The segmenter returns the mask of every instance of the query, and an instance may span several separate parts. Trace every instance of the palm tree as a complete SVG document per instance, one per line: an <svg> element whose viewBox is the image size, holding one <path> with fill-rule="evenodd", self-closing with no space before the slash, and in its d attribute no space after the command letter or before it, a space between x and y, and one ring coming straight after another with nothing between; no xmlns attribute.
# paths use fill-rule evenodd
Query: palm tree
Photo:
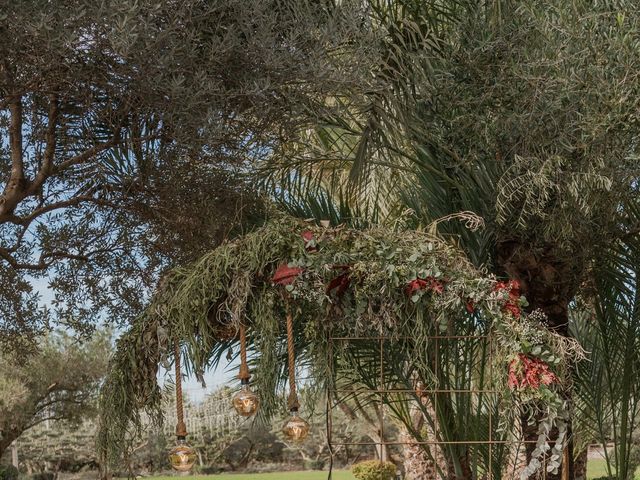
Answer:
<svg viewBox="0 0 640 480"><path fill-rule="evenodd" d="M609 477L622 480L633 480L637 465L637 447L634 436L638 431L640 408L640 383L636 373L640 367L640 351L638 343L640 336L640 299L638 295L638 274L639 246L637 237L629 237L622 240L599 258L594 269L594 294L589 300L576 303L572 311L572 332L591 353L589 360L578 364L576 368L576 419L582 435L603 445ZM609 442L613 442L613 450L607 449Z"/></svg>
<svg viewBox="0 0 640 480"><path fill-rule="evenodd" d="M640 102L637 78L640 62L633 38L640 30L640 17L629 0L603 3L551 1L395 1L370 1L370 27L381 36L380 67L358 92L344 95L333 114L322 118L321 127L306 132L300 139L305 149L277 151L261 171L268 187L296 214L354 223L402 221L416 227L438 224L439 233L452 237L478 266L520 281L531 308L543 310L549 328L569 337L569 308L578 293L595 299L596 305L610 305L599 309L601 322L621 331L630 327L628 314L619 313L619 302L630 302L634 269L601 261L638 238L640 219L636 206L639 175L637 113ZM486 227L473 232L460 222L439 220L452 218L463 212L472 212L483 217ZM636 249L627 250L627 266L638 260ZM572 463L568 462L569 476L574 477ZM618 278L618 286L605 279ZM523 425L526 436L535 435ZM588 279L592 289L582 288ZM561 478L562 472L546 478Z"/></svg>

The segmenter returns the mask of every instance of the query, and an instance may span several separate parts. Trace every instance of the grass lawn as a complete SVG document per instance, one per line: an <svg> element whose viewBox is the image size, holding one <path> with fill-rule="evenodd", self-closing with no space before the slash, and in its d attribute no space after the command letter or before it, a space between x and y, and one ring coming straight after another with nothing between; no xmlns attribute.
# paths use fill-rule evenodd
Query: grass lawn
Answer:
<svg viewBox="0 0 640 480"><path fill-rule="evenodd" d="M587 469L588 479L599 478L607 475L606 466L606 462L603 460L590 460Z"/></svg>
<svg viewBox="0 0 640 480"><path fill-rule="evenodd" d="M588 466L588 479L590 480L595 478L599 478L607 475L606 464L604 460L590 460ZM635 476L635 480L640 480L640 470L637 470Z"/></svg>
<svg viewBox="0 0 640 480"><path fill-rule="evenodd" d="M326 480L327 476L327 472L317 471L305 471L303 472L280 472L256 474L231 474L209 475L198 475L188 478L198 480L212 479L229 480ZM332 478L335 480L355 480L349 471L341 470L334 470ZM176 477L153 477L153 480L176 480Z"/></svg>
<svg viewBox="0 0 640 480"><path fill-rule="evenodd" d="M315 471L308 471L304 472L281 472L258 474L232 474L210 475L202 475L190 476L190 479L197 480L212 480L216 479L225 480L326 480L327 476L327 472ZM588 467L588 479L598 478L606 475L606 469L604 460L590 460ZM333 480L355 480L349 471L341 470L336 470L333 475ZM166 476L164 477L153 477L153 480L176 480L176 476ZM635 479L640 480L640 476L637 475Z"/></svg>

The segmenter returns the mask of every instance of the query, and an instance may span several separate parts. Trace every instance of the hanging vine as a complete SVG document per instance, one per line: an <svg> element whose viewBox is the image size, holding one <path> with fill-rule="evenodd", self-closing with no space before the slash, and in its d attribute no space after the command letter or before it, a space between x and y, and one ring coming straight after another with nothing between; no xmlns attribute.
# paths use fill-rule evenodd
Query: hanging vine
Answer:
<svg viewBox="0 0 640 480"><path fill-rule="evenodd" d="M553 469L560 465L555 451L549 456L545 445L553 428L560 429L568 411L562 395L566 377L565 365L582 354L577 346L547 330L539 313L525 315L526 300L520 296L516 282L503 283L476 270L458 249L431 235L414 231L396 231L381 227L362 231L343 228L324 228L284 217L275 219L256 231L219 247L188 267L176 269L167 277L147 310L118 343L111 370L102 392L99 443L104 459L117 462L128 436L140 431L140 410L157 416L160 397L156 366L170 354L170 340L179 340L186 350L185 366L199 377L235 340L241 324L260 333L253 336L255 389L261 394L261 415L270 415L281 409L287 369L286 296L292 312L296 359L302 362L320 387L342 373L328 370L327 333L330 324L333 335L384 335L397 340L393 353L403 359L396 365L411 365L411 373L402 372L389 382L418 377L425 389L436 387L449 370L435 371L431 338L440 334L462 332L481 332L491 339L492 356L491 375L470 369L474 382L489 382L498 386L501 411L514 412L527 408L546 413L538 417L542 441L527 472L539 469L543 455ZM349 371L366 372L351 364ZM350 356L339 351L343 362ZM503 418L502 427L510 424Z"/></svg>

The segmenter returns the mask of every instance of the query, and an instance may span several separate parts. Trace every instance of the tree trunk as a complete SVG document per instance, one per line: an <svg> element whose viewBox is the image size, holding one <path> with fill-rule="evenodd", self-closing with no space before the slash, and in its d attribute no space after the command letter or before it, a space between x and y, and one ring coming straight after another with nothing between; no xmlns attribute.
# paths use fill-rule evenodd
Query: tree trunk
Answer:
<svg viewBox="0 0 640 480"><path fill-rule="evenodd" d="M113 476L111 470L108 466L101 464L99 464L99 480L112 480Z"/></svg>
<svg viewBox="0 0 640 480"><path fill-rule="evenodd" d="M375 450L376 458L382 462L387 462L389 458L388 448L382 435L380 429L373 426L368 426L367 431L367 435L372 441L376 445L374 446Z"/></svg>
<svg viewBox="0 0 640 480"><path fill-rule="evenodd" d="M443 475L439 472L446 474L446 463L437 445L426 446L415 443L415 439L411 433L405 428L403 428L400 437L400 442L404 443L403 454L403 466L405 474L405 480L439 480L443 479ZM429 455L436 457L436 463ZM427 447L431 454L427 453Z"/></svg>
<svg viewBox="0 0 640 480"><path fill-rule="evenodd" d="M377 405L373 405L376 415L376 419L372 418L356 398L354 398L358 411L367 424L367 435L375 445L376 457L383 462L389 461L388 447L385 443L385 438L381 429L384 423L384 415L383 406ZM358 416L353 408L344 402L340 402L338 405L348 418L354 421L358 421Z"/></svg>
<svg viewBox="0 0 640 480"><path fill-rule="evenodd" d="M11 454L12 464L15 468L19 468L18 448L17 443L15 440L11 445Z"/></svg>
<svg viewBox="0 0 640 480"><path fill-rule="evenodd" d="M529 302L528 311L540 310L545 313L547 325L550 329L563 336L569 337L569 304L575 296L584 270L584 262L580 254L568 259L560 259L554 254L556 250L553 245L542 248L512 239L499 241L497 247L497 262L509 277L519 281L522 292ZM574 480L572 428L569 422L567 454L560 470L557 474L546 473L546 480ZM528 427L523 417L523 435L525 441L535 441L537 437L536 427ZM527 445L527 461L534 446ZM567 399L571 401L571 391L564 392Z"/></svg>
<svg viewBox="0 0 640 480"><path fill-rule="evenodd" d="M373 435L380 439L375 441L378 443L376 450L378 458L381 462L386 462L389 460L388 447L385 442L383 431L381 431L381 428L384 428L384 409L383 405L380 405L375 408L378 421L378 428L375 428Z"/></svg>
<svg viewBox="0 0 640 480"><path fill-rule="evenodd" d="M7 450L11 447L15 440L19 437L21 432L14 430L7 430L2 432L2 437L0 440L0 457L2 457ZM16 455L17 457L17 450Z"/></svg>
<svg viewBox="0 0 640 480"><path fill-rule="evenodd" d="M407 480L440 480L448 476L448 464L439 445L419 445L415 443L415 438L408 429L403 428L400 441L406 443L403 450L405 478ZM426 431L426 438L422 440L436 440L434 429L429 425L425 427L425 418L420 407L414 405L411 407L412 427L413 431ZM430 400L427 395L421 395L421 401L427 410L427 415L431 418L433 422L437 422L437 418L436 413Z"/></svg>
<svg viewBox="0 0 640 480"><path fill-rule="evenodd" d="M588 446L581 451L576 455L574 462L574 476L575 480L586 480L587 476L588 447Z"/></svg>

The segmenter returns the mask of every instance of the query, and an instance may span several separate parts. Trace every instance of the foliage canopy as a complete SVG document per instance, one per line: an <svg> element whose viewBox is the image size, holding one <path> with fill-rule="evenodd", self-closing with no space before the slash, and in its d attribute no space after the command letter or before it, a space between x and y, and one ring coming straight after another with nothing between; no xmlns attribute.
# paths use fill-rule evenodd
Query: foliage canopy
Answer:
<svg viewBox="0 0 640 480"><path fill-rule="evenodd" d="M66 3L0 1L0 182L0 334L38 331L46 318L39 310L25 275L48 278L56 296L51 315L68 323L92 323L100 312L125 320L141 310L145 297L139 291L153 287L161 270L173 262L188 261L216 244L247 206L257 213L255 196L242 178L249 160L263 154L303 122L335 84L345 85L361 64L328 54L332 47L350 36L357 11L349 2L265 1L74 0Z"/></svg>
<svg viewBox="0 0 640 480"><path fill-rule="evenodd" d="M99 446L110 460L116 462L130 432L139 428L141 407L158 417L160 393L157 383L157 367L170 356L172 341L181 344L188 368L198 376L221 358L234 339L240 321L250 326L252 344L257 354L254 367L255 384L262 397L263 414L270 415L278 410L281 375L273 375L286 369L283 319L290 308L295 319L297 356L306 365L318 388L349 379L352 383L375 389L379 378L380 351L376 340L356 345L338 344L331 350L328 341L329 332L338 337L388 337L394 348L384 348L385 385L403 392L384 400L397 418L406 421L406 399L421 405L420 391L490 389L503 392L480 399L502 422L491 426L483 409L469 419L469 398L455 393L438 397L441 439L462 440L472 431L494 429L495 438L512 434L513 420L498 412L518 413L519 408L504 408L531 405L543 412L543 440L553 426L562 427L568 409L560 394L566 366L580 352L574 344L542 327L540 314L520 315L523 301L516 289L478 272L456 249L433 236L418 231L395 231L380 227L363 230L321 228L286 218L275 219L256 231L212 251L190 266L173 270L147 310L120 340L102 396ZM554 370L553 380L536 384L522 383L508 387L508 371L520 354L545 362ZM456 469L460 469L465 447L448 453ZM281 285L274 285L276 271L287 279ZM412 432L418 439L423 433Z"/></svg>
<svg viewBox="0 0 640 480"><path fill-rule="evenodd" d="M39 352L28 357L18 356L11 352L2 352L0 366L0 454L5 451L14 440L27 430L41 423L54 420L63 420L71 423L82 420L89 414L95 414L97 395L99 387L106 374L109 353L111 349L111 334L101 331L95 334L92 340L80 344L76 339L60 333L51 333L39 344Z"/></svg>

